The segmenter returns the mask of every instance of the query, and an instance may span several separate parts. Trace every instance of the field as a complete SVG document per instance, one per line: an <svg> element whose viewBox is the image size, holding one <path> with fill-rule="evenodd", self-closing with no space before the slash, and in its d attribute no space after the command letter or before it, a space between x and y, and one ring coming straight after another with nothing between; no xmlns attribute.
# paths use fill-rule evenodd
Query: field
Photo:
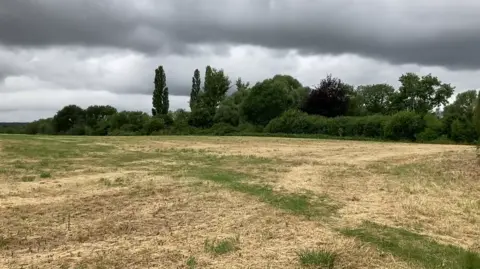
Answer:
<svg viewBox="0 0 480 269"><path fill-rule="evenodd" d="M19 136L9 135L0 137L0 268L310 268L480 268L480 169L473 146L463 146L274 138L222 137L103 137Z"/></svg>

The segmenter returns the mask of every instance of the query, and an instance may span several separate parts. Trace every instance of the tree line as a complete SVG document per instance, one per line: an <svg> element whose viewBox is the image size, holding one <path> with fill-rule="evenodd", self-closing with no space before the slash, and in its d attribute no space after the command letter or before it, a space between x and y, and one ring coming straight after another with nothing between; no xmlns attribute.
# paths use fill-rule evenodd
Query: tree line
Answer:
<svg viewBox="0 0 480 269"><path fill-rule="evenodd" d="M480 138L480 92L473 90L459 93L454 101L450 103L455 87L430 74L423 76L412 73L402 74L399 79L400 85L397 89L389 84L378 84L354 86L330 75L320 80L319 84L314 86L306 86L290 75L279 74L251 85L239 78L233 83L223 70L207 66L202 78L198 68L193 73L189 105L190 111L179 109L173 112L169 108L169 94L166 75L162 65L155 70L151 115L141 111L119 111L112 106L94 105L84 108L72 104L61 109L51 118L37 120L25 125L13 125L0 127L0 132L34 134L91 135L150 135L173 134L209 134L216 135L239 134L282 134L321 135L345 137L361 137L386 140L427 141L452 141L462 143L473 143Z"/></svg>

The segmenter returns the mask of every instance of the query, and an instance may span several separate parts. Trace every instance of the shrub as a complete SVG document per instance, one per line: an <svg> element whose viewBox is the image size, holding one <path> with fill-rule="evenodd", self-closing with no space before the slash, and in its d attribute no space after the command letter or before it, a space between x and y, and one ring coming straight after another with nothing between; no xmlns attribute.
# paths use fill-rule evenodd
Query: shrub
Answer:
<svg viewBox="0 0 480 269"><path fill-rule="evenodd" d="M394 140L406 140L415 141L418 133L422 132L425 126L424 121L421 116L411 111L402 111L393 115L390 119L386 124L384 128L384 134L386 138Z"/></svg>
<svg viewBox="0 0 480 269"><path fill-rule="evenodd" d="M144 127L143 127L146 134L151 134L154 132L160 131L161 130L165 127L165 123L163 119L163 118L155 116L149 119L145 122Z"/></svg>
<svg viewBox="0 0 480 269"><path fill-rule="evenodd" d="M237 129L233 126L229 124L225 123L217 123L212 126L209 131L210 131L211 134L220 136L229 134L237 132Z"/></svg>
<svg viewBox="0 0 480 269"><path fill-rule="evenodd" d="M291 109L285 112L279 117L272 119L265 128L265 132L270 133L282 133L305 134L314 133L314 127L311 121L308 120L308 116L306 113L296 110Z"/></svg>
<svg viewBox="0 0 480 269"><path fill-rule="evenodd" d="M380 138L384 136L384 129L386 124L389 119L389 117L388 116L380 115L372 115L374 116L369 116L364 118L363 132L363 136L368 137L376 138Z"/></svg>
<svg viewBox="0 0 480 269"><path fill-rule="evenodd" d="M477 137L475 129L471 121L462 121L458 119L457 119L452 122L451 127L451 138L453 141L460 142L471 142L475 141Z"/></svg>

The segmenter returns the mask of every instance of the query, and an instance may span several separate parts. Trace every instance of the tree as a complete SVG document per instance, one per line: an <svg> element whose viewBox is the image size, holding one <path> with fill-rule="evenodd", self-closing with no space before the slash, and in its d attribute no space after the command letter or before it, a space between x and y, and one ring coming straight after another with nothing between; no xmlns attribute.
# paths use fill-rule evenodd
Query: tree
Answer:
<svg viewBox="0 0 480 269"><path fill-rule="evenodd" d="M375 84L371 85L358 86L357 93L363 104L365 108L367 114L380 114L387 115L391 110L391 100L395 90L393 86L386 84Z"/></svg>
<svg viewBox="0 0 480 269"><path fill-rule="evenodd" d="M52 124L56 133L66 133L75 126L78 126L85 123L85 111L81 107L74 105L67 105L56 113L52 120Z"/></svg>
<svg viewBox="0 0 480 269"><path fill-rule="evenodd" d="M448 105L444 108L442 121L444 126L444 132L449 137L457 141L471 141L476 140L474 120L473 122L475 105L477 98L477 93L475 90L471 90L461 93L457 94L455 101L452 104ZM453 124L454 122L456 122L454 127ZM464 128L464 131L459 129ZM461 135L458 133L461 132Z"/></svg>
<svg viewBox="0 0 480 269"><path fill-rule="evenodd" d="M163 103L162 106L162 110L161 114L163 115L167 115L169 111L169 91L168 87L165 87L163 93L162 99Z"/></svg>
<svg viewBox="0 0 480 269"><path fill-rule="evenodd" d="M248 95L240 106L240 112L243 118L248 122L259 125L267 125L273 118L277 117L287 110L292 107L293 101L289 91L289 85L282 80L267 79L258 83L250 89Z"/></svg>
<svg viewBox="0 0 480 269"><path fill-rule="evenodd" d="M167 114L169 105L168 102L168 89L166 86L166 76L164 71L163 66L159 66L155 71L155 76L154 83L155 87L153 92L152 103L153 104L152 113L153 115L162 114Z"/></svg>
<svg viewBox="0 0 480 269"><path fill-rule="evenodd" d="M189 124L196 127L211 127L213 124L218 105L224 100L227 92L231 86L231 82L228 76L224 74L223 70L218 70L207 66L206 68L203 91L200 92L197 99L192 107L192 111L190 115Z"/></svg>
<svg viewBox="0 0 480 269"><path fill-rule="evenodd" d="M474 121L473 119L476 128L478 141L480 145L480 90L479 92L475 108L474 119Z"/></svg>
<svg viewBox="0 0 480 269"><path fill-rule="evenodd" d="M194 74L194 75L192 78L192 87L190 97L190 107L192 111L193 109L193 108L198 99L201 89L201 82L200 73L198 69L195 69Z"/></svg>
<svg viewBox="0 0 480 269"><path fill-rule="evenodd" d="M301 109L308 114L320 115L328 117L334 117L344 115L347 113L349 106L349 85L345 84L338 78L333 78L330 74L326 78L321 80L320 84L313 88Z"/></svg>
<svg viewBox="0 0 480 269"><path fill-rule="evenodd" d="M117 113L117 109L113 107L108 105L104 106L93 105L88 107L85 111L86 121L87 126L94 128L98 123L99 122L116 113Z"/></svg>
<svg viewBox="0 0 480 269"><path fill-rule="evenodd" d="M420 77L416 74L412 73L406 73L399 78L401 85L398 92L395 93L392 99L394 108L398 111L405 110L414 111L421 114L425 114L432 111L439 106L448 104L448 99L453 95L454 89L450 84L443 83L436 77L434 77L430 74Z"/></svg>
<svg viewBox="0 0 480 269"><path fill-rule="evenodd" d="M237 91L247 90L250 86L250 83L248 82L244 83L242 79L239 77L236 81L235 86L236 84Z"/></svg>
<svg viewBox="0 0 480 269"><path fill-rule="evenodd" d="M201 95L202 101L206 107L215 111L219 103L224 99L227 92L231 86L231 82L229 78L222 69L218 70L209 66L206 67L204 87L203 94Z"/></svg>

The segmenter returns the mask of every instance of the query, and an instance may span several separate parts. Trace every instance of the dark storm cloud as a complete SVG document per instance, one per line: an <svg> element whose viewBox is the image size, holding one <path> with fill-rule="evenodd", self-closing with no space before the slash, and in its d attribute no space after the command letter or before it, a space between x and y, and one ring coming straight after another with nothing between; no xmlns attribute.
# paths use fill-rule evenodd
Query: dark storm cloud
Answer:
<svg viewBox="0 0 480 269"><path fill-rule="evenodd" d="M341 54L350 53L373 57L396 63L410 63L442 65L452 68L480 68L480 55L478 51L480 44L480 4L473 1L450 1L444 0L433 2L429 0L405 1L375 1L361 2L347 0L331 1L281 0L215 0L205 1L177 0L154 1L150 0L133 1L109 0L104 1L84 0L70 1L56 0L2 0L0 4L0 41L5 44L15 46L78 45L91 46L108 46L128 48L149 53L160 51L171 53L188 53L187 44L204 43L222 43L251 44L280 49L293 48L305 53Z"/></svg>

